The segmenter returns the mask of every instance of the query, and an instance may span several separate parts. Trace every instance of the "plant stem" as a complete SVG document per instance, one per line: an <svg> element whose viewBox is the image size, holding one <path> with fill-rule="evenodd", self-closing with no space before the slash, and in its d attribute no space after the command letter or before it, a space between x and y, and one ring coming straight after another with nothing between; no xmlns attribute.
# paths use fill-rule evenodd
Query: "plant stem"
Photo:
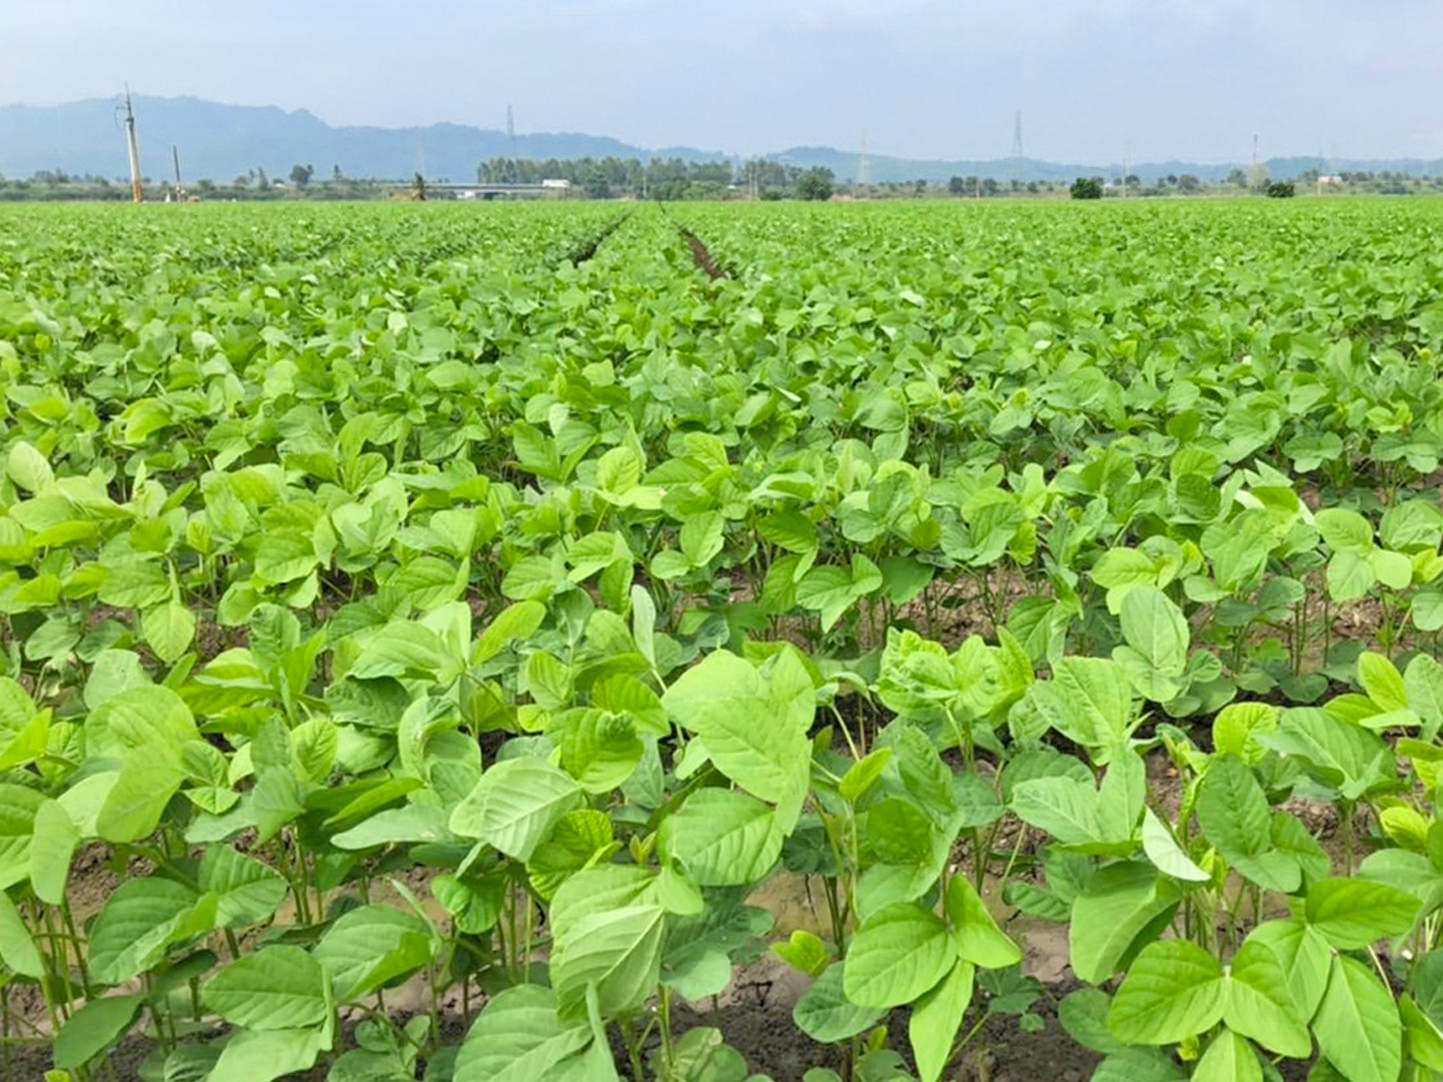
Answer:
<svg viewBox="0 0 1443 1082"><path fill-rule="evenodd" d="M674 1066L673 1042L670 999L671 991L666 985L659 986L658 1000L660 1036L664 1066L667 1077L672 1077Z"/></svg>
<svg viewBox="0 0 1443 1082"><path fill-rule="evenodd" d="M1355 839L1354 834L1354 802L1345 799L1342 804L1341 813L1342 818L1341 827L1344 843L1345 877L1352 875L1353 868Z"/></svg>
<svg viewBox="0 0 1443 1082"><path fill-rule="evenodd" d="M619 1026L627 1051L633 1082L645 1082L645 1078L640 1055L640 1042L636 1037L629 1020L619 1020Z"/></svg>

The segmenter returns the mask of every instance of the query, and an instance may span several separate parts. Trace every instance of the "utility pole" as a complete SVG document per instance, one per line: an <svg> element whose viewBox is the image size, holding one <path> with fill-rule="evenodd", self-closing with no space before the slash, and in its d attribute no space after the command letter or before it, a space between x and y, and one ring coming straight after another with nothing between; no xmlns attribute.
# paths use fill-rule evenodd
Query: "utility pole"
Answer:
<svg viewBox="0 0 1443 1082"><path fill-rule="evenodd" d="M129 88L127 82L125 94L125 126L133 202L137 204L143 202L143 194L141 178L138 145L136 133L136 125Z"/></svg>
<svg viewBox="0 0 1443 1082"><path fill-rule="evenodd" d="M514 126L514 121L512 105L508 102L506 114L506 131L511 161L511 183L519 183L519 161L517 153Z"/></svg>
<svg viewBox="0 0 1443 1082"><path fill-rule="evenodd" d="M181 173L177 146L173 143L172 150L175 188L177 198L184 196L184 189L181 177Z"/></svg>

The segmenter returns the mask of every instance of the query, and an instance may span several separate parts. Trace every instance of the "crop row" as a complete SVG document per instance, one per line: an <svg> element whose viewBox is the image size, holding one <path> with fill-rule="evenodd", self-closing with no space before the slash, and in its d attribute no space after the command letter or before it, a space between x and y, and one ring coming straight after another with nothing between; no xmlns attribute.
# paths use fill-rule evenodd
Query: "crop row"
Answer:
<svg viewBox="0 0 1443 1082"><path fill-rule="evenodd" d="M1067 923L1071 972L1086 985L1055 1008L1065 1030L1099 1057L1096 1080L1257 1080L1311 1061L1313 1078L1381 1082L1443 1070L1442 835L1433 814L1443 720L1443 514L1433 484L1442 452L1438 212L1362 203L1334 207L687 207L672 214L582 207L182 208L175 216L86 208L0 216L0 644L0 947L6 1056L44 1042L57 1069L88 1078L132 1030L155 1042L146 1077L251 1081L327 1064L331 1082L403 1079L747 1079L748 1065L715 1026L673 1024L681 1007L721 995L765 945L808 980L792 1020L817 1045L809 1079L939 1079L998 1015L1038 1029L1050 991L1020 969L1025 919ZM818 918L781 939L756 888L792 876L810 885ZM120 877L95 905L80 902L76 881L100 859ZM703 274L679 225L729 272Z"/></svg>

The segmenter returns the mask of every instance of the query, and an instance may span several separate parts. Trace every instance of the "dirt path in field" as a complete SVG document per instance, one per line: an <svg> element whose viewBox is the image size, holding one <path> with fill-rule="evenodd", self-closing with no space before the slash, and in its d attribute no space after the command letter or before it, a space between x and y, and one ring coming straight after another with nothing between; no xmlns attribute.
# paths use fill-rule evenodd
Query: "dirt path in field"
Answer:
<svg viewBox="0 0 1443 1082"><path fill-rule="evenodd" d="M563 259L570 262L574 265L579 265L592 258L605 240L613 234L630 216L632 212L628 211L609 223L594 237L577 245L567 252Z"/></svg>
<svg viewBox="0 0 1443 1082"><path fill-rule="evenodd" d="M730 276L727 270L717 263L703 242L696 234L685 228L680 228L681 234L689 246L695 265L713 280Z"/></svg>

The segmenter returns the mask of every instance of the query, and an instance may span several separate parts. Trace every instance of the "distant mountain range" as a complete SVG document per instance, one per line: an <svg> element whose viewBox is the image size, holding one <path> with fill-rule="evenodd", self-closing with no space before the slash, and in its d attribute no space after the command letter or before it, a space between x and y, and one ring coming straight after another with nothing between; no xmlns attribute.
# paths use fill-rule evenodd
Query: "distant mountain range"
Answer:
<svg viewBox="0 0 1443 1082"><path fill-rule="evenodd" d="M336 166L348 177L401 179L421 169L432 180L470 181L481 161L514 154L536 160L615 156L624 158L677 157L692 161L725 161L732 155L689 147L644 148L607 137L576 133L518 133L513 143L503 131L453 124L405 128L329 125L308 111L222 104L191 97L138 97L134 100L144 173L157 179L171 176L171 146L179 148L183 178L225 182L259 167L275 178L285 178L295 163L314 165L318 179L329 177ZM91 99L56 106L0 105L0 176L28 176L43 169L120 178L126 171L124 143L114 99ZM1058 163L1028 158L983 160L916 160L871 154L865 160L871 182L923 180L943 184L952 176L1031 180L1069 180L1080 175L1119 176L1119 164ZM1308 171L1394 171L1429 176L1443 174L1443 159L1349 160L1295 157L1268 160L1269 175L1286 179ZM862 160L857 153L828 147L794 147L766 157L804 167L825 166L843 181L856 180ZM1146 181L1168 175L1192 174L1205 181L1223 179L1239 163L1162 162L1133 164L1132 171Z"/></svg>

